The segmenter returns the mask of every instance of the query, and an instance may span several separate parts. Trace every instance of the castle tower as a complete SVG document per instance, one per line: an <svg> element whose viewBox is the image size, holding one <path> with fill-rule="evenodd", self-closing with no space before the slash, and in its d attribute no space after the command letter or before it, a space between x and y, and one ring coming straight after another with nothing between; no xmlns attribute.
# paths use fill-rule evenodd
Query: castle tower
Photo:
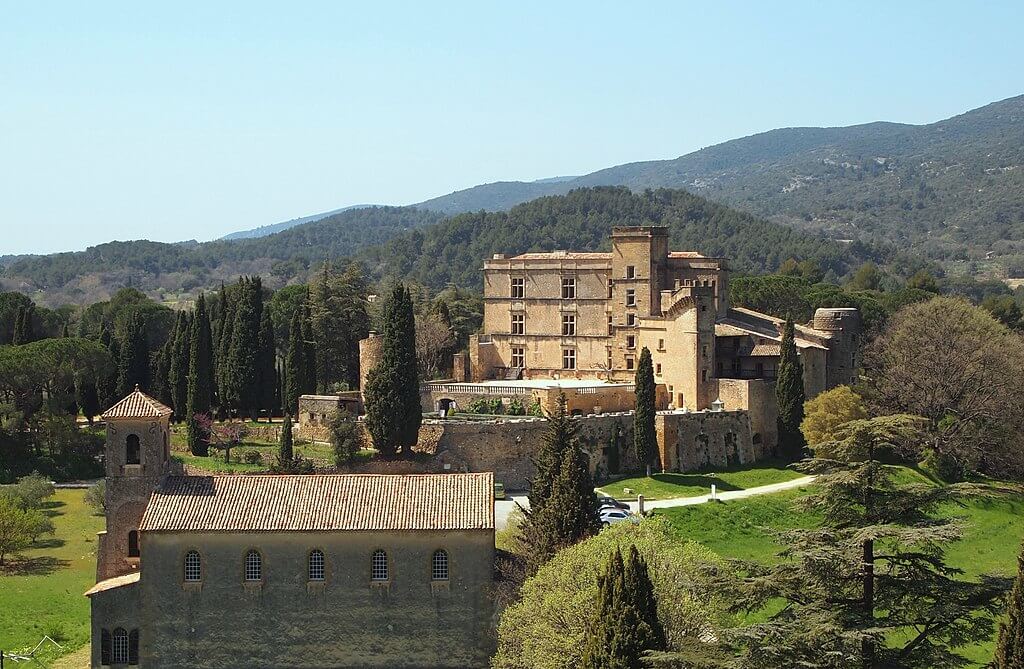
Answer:
<svg viewBox="0 0 1024 669"><path fill-rule="evenodd" d="M138 569L140 553L138 528L143 512L151 494L170 467L169 444L169 422L173 410L144 393L136 386L135 390L106 411L102 416L106 424L105 468L106 472L106 530L99 533L97 564L97 581L130 573Z"/></svg>
<svg viewBox="0 0 1024 669"><path fill-rule="evenodd" d="M826 388L830 389L840 385L856 383L859 365L857 354L859 347L859 340L863 328L858 308L818 308L814 314L812 324L814 329L830 333L830 341L827 355Z"/></svg>

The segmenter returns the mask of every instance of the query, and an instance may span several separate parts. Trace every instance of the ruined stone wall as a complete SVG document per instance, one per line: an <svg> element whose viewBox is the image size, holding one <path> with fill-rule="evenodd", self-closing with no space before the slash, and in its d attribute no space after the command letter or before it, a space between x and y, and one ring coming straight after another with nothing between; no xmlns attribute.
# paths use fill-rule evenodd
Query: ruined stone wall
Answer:
<svg viewBox="0 0 1024 669"><path fill-rule="evenodd" d="M713 391L723 403L725 411L743 410L747 411L750 427L752 444L767 454L773 453L777 444L777 408L774 390L774 383L758 379L752 380L728 379L713 379Z"/></svg>
<svg viewBox="0 0 1024 669"><path fill-rule="evenodd" d="M658 413L656 423L663 466L666 470L684 472L735 466L756 462L765 456L764 449L752 444L749 415L742 411L707 412L685 413Z"/></svg>

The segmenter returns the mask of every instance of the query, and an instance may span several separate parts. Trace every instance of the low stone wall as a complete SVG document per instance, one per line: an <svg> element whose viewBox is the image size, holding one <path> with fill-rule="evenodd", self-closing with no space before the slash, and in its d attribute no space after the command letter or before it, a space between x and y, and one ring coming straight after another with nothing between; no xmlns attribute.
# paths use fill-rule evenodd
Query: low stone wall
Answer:
<svg viewBox="0 0 1024 669"><path fill-rule="evenodd" d="M500 399L505 406L516 400L526 408L538 402L547 412L555 410L560 395L565 394L568 412L585 414L629 411L635 406L635 394L632 384L624 385L595 386L578 388L541 388L529 386L490 386L445 382L433 382L421 384L421 407L424 412L433 412L452 402L457 410L464 411L475 401Z"/></svg>

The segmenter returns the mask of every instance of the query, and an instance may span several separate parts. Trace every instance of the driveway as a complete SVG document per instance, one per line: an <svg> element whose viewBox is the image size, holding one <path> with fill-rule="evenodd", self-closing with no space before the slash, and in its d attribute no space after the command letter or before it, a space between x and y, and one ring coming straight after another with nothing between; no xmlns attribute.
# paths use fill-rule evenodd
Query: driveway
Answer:
<svg viewBox="0 0 1024 669"><path fill-rule="evenodd" d="M794 489L810 485L817 478L813 476L805 476L793 480L741 490L724 491L716 493L716 501L726 501L740 499ZM509 516L516 507L516 502L528 509L529 505L526 493L508 494L507 499L495 501L495 525L497 531L507 528ZM645 512L653 509L686 506L707 503L711 498L710 494L701 496L685 497L663 500L644 501ZM630 508L634 513L638 511L638 503L634 501L629 503Z"/></svg>

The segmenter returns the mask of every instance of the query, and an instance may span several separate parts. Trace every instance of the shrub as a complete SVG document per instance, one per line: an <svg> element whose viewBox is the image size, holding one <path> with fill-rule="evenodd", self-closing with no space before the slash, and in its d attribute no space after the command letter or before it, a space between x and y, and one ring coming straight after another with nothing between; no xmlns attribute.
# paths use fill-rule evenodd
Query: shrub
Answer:
<svg viewBox="0 0 1024 669"><path fill-rule="evenodd" d="M516 399L511 400L505 409L506 414L512 416L525 416L527 409L517 397Z"/></svg>
<svg viewBox="0 0 1024 669"><path fill-rule="evenodd" d="M86 493L85 498L86 503L93 508L95 513L101 515L106 513L106 484L105 479L101 479L90 487Z"/></svg>
<svg viewBox="0 0 1024 669"><path fill-rule="evenodd" d="M366 447L365 433L362 426L348 412L340 411L334 414L328 426L331 441L334 451L335 466L341 467L354 461L358 453Z"/></svg>
<svg viewBox="0 0 1024 669"><path fill-rule="evenodd" d="M259 450L253 449L251 450L246 450L243 455L243 463L254 465L263 465L263 458L262 454Z"/></svg>
<svg viewBox="0 0 1024 669"><path fill-rule="evenodd" d="M31 474L20 478L14 488L14 494L22 509L37 509L41 507L45 499L52 496L55 491L52 482L37 471Z"/></svg>

